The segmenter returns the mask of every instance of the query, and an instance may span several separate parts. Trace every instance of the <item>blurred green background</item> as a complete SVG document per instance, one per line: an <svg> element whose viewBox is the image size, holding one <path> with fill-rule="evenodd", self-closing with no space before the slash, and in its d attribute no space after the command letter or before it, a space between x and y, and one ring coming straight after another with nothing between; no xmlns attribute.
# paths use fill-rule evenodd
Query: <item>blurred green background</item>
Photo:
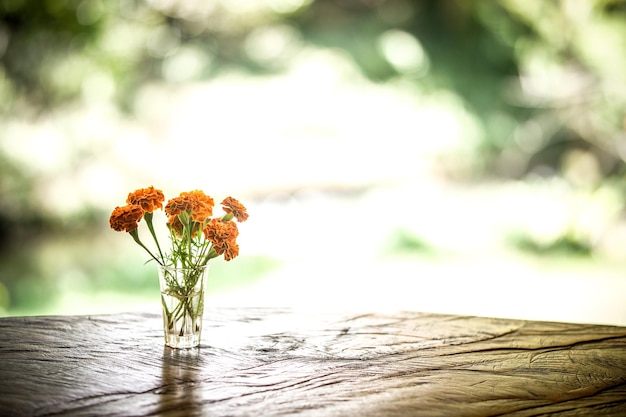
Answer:
<svg viewBox="0 0 626 417"><path fill-rule="evenodd" d="M248 206L251 219L241 227L240 257L229 263L219 260L212 265L209 303L216 305L274 305L317 308L392 308L552 320L626 324L626 227L624 189L626 146L626 2L618 0L512 0L504 1L420 0L2 0L0 8L0 315L86 314L159 308L156 270L130 237L108 229L108 215L133 190L153 185L172 198L182 191L201 189L219 201L230 194Z"/></svg>

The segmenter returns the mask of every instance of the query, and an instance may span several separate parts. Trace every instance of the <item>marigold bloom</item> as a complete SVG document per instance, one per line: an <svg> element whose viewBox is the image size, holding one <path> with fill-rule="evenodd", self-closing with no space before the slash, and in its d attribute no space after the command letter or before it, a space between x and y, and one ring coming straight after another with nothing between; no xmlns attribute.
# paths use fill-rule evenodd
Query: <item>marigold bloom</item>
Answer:
<svg viewBox="0 0 626 417"><path fill-rule="evenodd" d="M238 256L239 251L239 247L237 243L233 241L226 241L221 245L219 253L216 247L216 253L225 255L224 256L225 261L229 261L233 259Z"/></svg>
<svg viewBox="0 0 626 417"><path fill-rule="evenodd" d="M237 221L242 222L247 220L249 216L247 210L243 204L242 204L236 199L232 197L228 197L221 202L223 206L223 210L227 213L232 213L237 220Z"/></svg>
<svg viewBox="0 0 626 417"><path fill-rule="evenodd" d="M162 208L162 205L165 198L163 193L161 190L155 189L152 185L151 187L139 189L129 194L126 201L130 205L139 205L146 212L150 213L157 209Z"/></svg>
<svg viewBox="0 0 626 417"><path fill-rule="evenodd" d="M203 231L206 239L210 240L215 246L220 246L223 242L230 241L234 241L238 235L238 229L236 223L232 222L224 222L217 218L212 218L209 222Z"/></svg>
<svg viewBox="0 0 626 417"><path fill-rule="evenodd" d="M211 219L203 231L206 239L211 241L213 245L212 247L218 255L224 255L224 260L229 261L238 256L239 247L236 241L239 232L236 223L229 221L223 221L217 218Z"/></svg>
<svg viewBox="0 0 626 417"><path fill-rule="evenodd" d="M177 216L183 212L191 209L193 204L190 198L181 195L181 196L170 199L167 203L164 209L168 217L173 217Z"/></svg>
<svg viewBox="0 0 626 417"><path fill-rule="evenodd" d="M138 223L144 215L144 211L140 205L129 205L121 207L116 207L111 214L109 222L110 223L110 227L116 231L124 231L129 232L138 228Z"/></svg>
<svg viewBox="0 0 626 417"><path fill-rule="evenodd" d="M194 222L203 223L207 218L211 216L214 204L214 200L199 190L195 190L190 192L182 192L179 196L169 200L165 207L165 211L168 217L174 217L185 211L189 211L191 217Z"/></svg>
<svg viewBox="0 0 626 417"><path fill-rule="evenodd" d="M181 221L179 220L177 216L173 216L175 217L170 217L167 224L170 229L174 232L175 236L181 236L183 232L183 225Z"/></svg>
<svg viewBox="0 0 626 417"><path fill-rule="evenodd" d="M186 193L192 197L194 201L194 205L192 209L191 216L194 221L200 223L204 222L207 218L211 216L213 211L214 201L211 197L207 195L203 192L199 190L195 190L188 193Z"/></svg>

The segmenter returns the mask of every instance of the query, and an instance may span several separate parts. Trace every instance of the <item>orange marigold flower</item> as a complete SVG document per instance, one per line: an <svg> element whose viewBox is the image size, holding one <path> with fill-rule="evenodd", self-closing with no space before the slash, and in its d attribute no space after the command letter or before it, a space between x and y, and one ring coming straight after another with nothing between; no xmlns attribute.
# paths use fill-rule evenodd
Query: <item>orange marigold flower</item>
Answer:
<svg viewBox="0 0 626 417"><path fill-rule="evenodd" d="M195 190L188 193L194 200L194 205L192 209L191 216L194 221L200 223L204 222L206 219L212 215L213 208L214 204L214 200L203 192L199 190Z"/></svg>
<svg viewBox="0 0 626 417"><path fill-rule="evenodd" d="M214 204L214 200L203 192L199 190L195 190L190 192L182 192L179 196L169 200L165 207L165 211L169 218L176 216L185 211L189 211L192 219L195 222L201 223L211 216Z"/></svg>
<svg viewBox="0 0 626 417"><path fill-rule="evenodd" d="M236 219L240 222L246 221L249 216L246 207L242 204L236 199L232 197L228 197L221 202L223 206L223 210L227 213L232 213Z"/></svg>
<svg viewBox="0 0 626 417"><path fill-rule="evenodd" d="M173 217L177 216L183 212L191 209L193 204L190 198L182 195L181 196L170 199L167 203L164 209L168 217Z"/></svg>
<svg viewBox="0 0 626 417"><path fill-rule="evenodd" d="M220 244L213 244L213 248L218 255L224 255L224 260L229 261L238 256L239 251L239 247L235 240L232 240L228 240L224 241Z"/></svg>
<svg viewBox="0 0 626 417"><path fill-rule="evenodd" d="M175 236L182 236L183 230L183 225L181 221L179 220L177 216L173 216L175 217L170 217L167 224L170 229L174 232Z"/></svg>
<svg viewBox="0 0 626 417"><path fill-rule="evenodd" d="M162 208L162 205L165 198L163 193L161 190L155 189L152 185L151 187L139 189L129 194L126 201L130 205L137 205L141 206L144 211L150 213L157 209Z"/></svg>
<svg viewBox="0 0 626 417"><path fill-rule="evenodd" d="M229 261L233 259L238 256L239 251L239 247L237 243L233 241L226 241L221 245L220 249L223 254L226 261ZM217 250L215 251L219 253Z"/></svg>
<svg viewBox="0 0 626 417"><path fill-rule="evenodd" d="M211 219L203 231L206 239L210 240L214 246L221 246L225 242L230 241L234 241L238 235L239 232L236 223L232 222L224 222L217 218Z"/></svg>
<svg viewBox="0 0 626 417"><path fill-rule="evenodd" d="M124 231L129 232L138 228L138 223L144 215L144 211L140 205L129 205L121 207L116 207L111 214L109 222L110 223L110 227L116 231Z"/></svg>

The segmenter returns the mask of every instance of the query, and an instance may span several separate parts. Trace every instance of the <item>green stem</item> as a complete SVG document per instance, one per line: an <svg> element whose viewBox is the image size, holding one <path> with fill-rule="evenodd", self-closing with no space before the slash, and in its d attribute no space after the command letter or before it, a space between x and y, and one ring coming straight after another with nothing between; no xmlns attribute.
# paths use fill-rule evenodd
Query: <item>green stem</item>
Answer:
<svg viewBox="0 0 626 417"><path fill-rule="evenodd" d="M186 238L187 238L187 252L189 256L188 263L188 268L192 268L193 266L192 262L193 256L192 246L193 234L194 221L191 218L191 216L188 216L189 220Z"/></svg>
<svg viewBox="0 0 626 417"><path fill-rule="evenodd" d="M202 264L202 266L206 266L208 264L209 260L218 256L219 256L213 247L213 245L211 245L211 247Z"/></svg>
<svg viewBox="0 0 626 417"><path fill-rule="evenodd" d="M136 243L142 247L155 261L161 265L163 265L163 263L156 257L152 254L152 253L141 241L138 234L138 229L134 229L128 232L132 237Z"/></svg>
<svg viewBox="0 0 626 417"><path fill-rule="evenodd" d="M199 294L194 294L194 289L204 273L201 268L194 268L187 271L181 276L176 275L168 270L163 271L164 275L163 278L167 283L167 292L162 294L162 302L167 322L167 328L169 332L184 336L188 328L193 332L199 331L197 321L203 308L204 303L203 299L204 291L203 285L199 289ZM169 301L176 300L175 304L169 311L166 297ZM194 300L197 300L198 306L194 308Z"/></svg>
<svg viewBox="0 0 626 417"><path fill-rule="evenodd" d="M153 218L153 214L154 213L150 212L144 214L144 218L146 221L146 223L151 234L156 244L160 257L161 260L164 261L164 257L160 247L158 239L157 239L152 220Z"/></svg>
<svg viewBox="0 0 626 417"><path fill-rule="evenodd" d="M161 300L163 309L166 314L167 318L168 328L170 325L172 313L170 313L165 300L163 294L161 294Z"/></svg>

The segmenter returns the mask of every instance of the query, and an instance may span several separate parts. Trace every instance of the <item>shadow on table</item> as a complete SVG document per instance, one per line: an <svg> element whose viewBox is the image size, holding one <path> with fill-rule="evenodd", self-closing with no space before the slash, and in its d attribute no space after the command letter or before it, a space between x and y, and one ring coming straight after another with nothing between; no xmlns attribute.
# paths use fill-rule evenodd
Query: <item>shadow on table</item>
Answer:
<svg viewBox="0 0 626 417"><path fill-rule="evenodd" d="M202 400L198 389L195 388L198 382L194 377L198 372L200 360L200 353L198 348L188 349L174 349L164 346L162 360L162 387L154 393L159 394L157 414L178 415L197 415L201 413L202 407Z"/></svg>

